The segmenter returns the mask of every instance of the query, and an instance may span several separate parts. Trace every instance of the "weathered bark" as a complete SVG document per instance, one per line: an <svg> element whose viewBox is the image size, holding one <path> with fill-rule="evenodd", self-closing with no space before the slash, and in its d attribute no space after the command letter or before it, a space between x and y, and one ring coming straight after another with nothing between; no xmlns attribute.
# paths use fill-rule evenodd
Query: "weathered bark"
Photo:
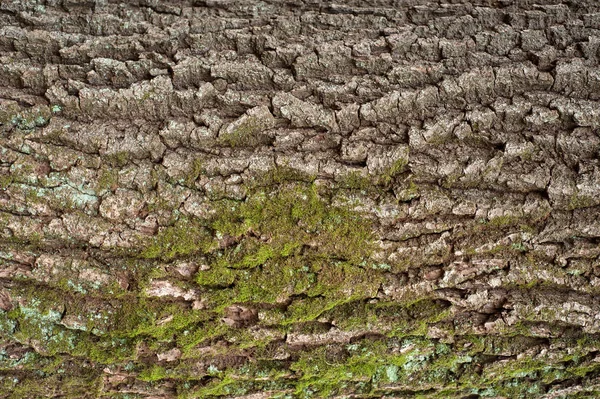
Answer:
<svg viewBox="0 0 600 399"><path fill-rule="evenodd" d="M0 0L0 398L343 397L378 398L597 397L600 393L600 166L600 5L597 0L471 1L467 3L424 0L323 2L229 1Z"/></svg>

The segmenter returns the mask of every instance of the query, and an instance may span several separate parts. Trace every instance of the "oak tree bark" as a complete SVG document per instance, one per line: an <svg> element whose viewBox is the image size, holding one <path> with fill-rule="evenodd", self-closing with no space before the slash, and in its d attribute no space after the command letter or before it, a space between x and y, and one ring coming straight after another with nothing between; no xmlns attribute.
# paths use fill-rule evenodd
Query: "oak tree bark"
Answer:
<svg viewBox="0 0 600 399"><path fill-rule="evenodd" d="M0 398L249 398L539 398L593 398L600 393L600 104L600 3L595 0L487 0L451 1L413 0L321 1L139 0L1 0L0 11Z"/></svg>

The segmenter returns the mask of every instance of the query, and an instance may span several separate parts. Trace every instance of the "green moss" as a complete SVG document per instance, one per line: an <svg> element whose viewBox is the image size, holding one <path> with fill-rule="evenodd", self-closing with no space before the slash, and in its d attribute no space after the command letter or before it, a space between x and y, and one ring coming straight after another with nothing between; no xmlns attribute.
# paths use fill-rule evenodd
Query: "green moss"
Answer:
<svg viewBox="0 0 600 399"><path fill-rule="evenodd" d="M366 263L373 249L371 223L348 206L339 205L331 206L328 200L319 195L315 186L307 183L283 184L276 190L266 190L261 186L243 202L222 201L217 210L216 217L207 224L217 237L234 237L236 243L230 247L213 251L208 255L210 269L198 272L196 279L197 283L211 290L209 302L221 310L230 304L248 302L277 304L288 296L305 294L317 301L313 304L296 301L286 314L285 322L312 320L325 310L356 298L375 294L379 285L379 280L361 266Z"/></svg>
<svg viewBox="0 0 600 399"><path fill-rule="evenodd" d="M348 207L329 205L327 201L319 196L314 185L297 184L280 187L277 191L259 191L252 195L243 203L226 203L218 212L221 216L213 222L213 227L218 233L239 236L250 231L265 237L271 249L272 256L283 256L294 248L307 247L307 251L316 251L321 256L348 260L359 263L372 252L371 229L370 222ZM266 251L261 245L261 251Z"/></svg>
<svg viewBox="0 0 600 399"><path fill-rule="evenodd" d="M213 266L208 270L199 271L196 276L196 281L199 285L211 288L221 289L232 285L239 273L235 270L228 268L223 264L213 264Z"/></svg>
<svg viewBox="0 0 600 399"><path fill-rule="evenodd" d="M44 398L58 396L67 399L73 399L89 397L97 397L100 393L102 381L101 374L86 367L79 370L74 370L70 369L63 373L57 373L48 376L40 375L25 376L18 374L13 380L18 382L7 390L2 392L8 394L5 397L12 399L31 398Z"/></svg>
<svg viewBox="0 0 600 399"><path fill-rule="evenodd" d="M574 192L569 200L568 209L571 210L585 208L597 205L597 201L594 198L582 195L578 192Z"/></svg>
<svg viewBox="0 0 600 399"><path fill-rule="evenodd" d="M195 158L191 164L190 169L187 175L184 179L184 184L189 187L193 187L195 182L198 178L198 177L207 172L204 167L203 163L199 158Z"/></svg>
<svg viewBox="0 0 600 399"><path fill-rule="evenodd" d="M56 340L52 336L61 335L67 340L59 350L95 359L109 359L113 361L130 357L134 351L135 341L130 339L142 336L148 340L171 341L174 335L196 323L206 321L211 316L210 312L193 310L185 303L139 298L130 294L116 298L111 295L107 299L70 293L57 289L40 290L33 286L13 291L20 299L22 305L9 312L7 322L14 320L17 324L6 324L5 331L24 341L33 339L46 343ZM69 329L60 324L64 313L72 316L77 315L80 321L80 327Z"/></svg>
<svg viewBox="0 0 600 399"><path fill-rule="evenodd" d="M121 151L106 155L105 158L106 162L111 166L117 168L121 168L125 166L129 163L132 158L132 154L128 151Z"/></svg>
<svg viewBox="0 0 600 399"><path fill-rule="evenodd" d="M348 396L355 392L368 398L402 394L418 397L464 397L474 393L481 396L534 397L548 384L570 378L590 378L598 373L598 367L586 358L585 351L532 360L508 357L501 362L492 357L504 353L523 353L536 344L517 339L518 334L534 334L533 324L508 326L496 336L460 337L461 330L450 323L452 314L448 302L415 296L411 301L375 302L380 286L389 280L391 266L371 260L374 247L371 222L353 208L353 203L335 203L330 194L312 182L315 178L284 169L254 179L244 201L223 200L211 202L215 212L209 219L182 217L160 231L134 259L123 257L107 260L110 265L131 272L131 292L91 287L58 279L46 285L61 287L52 293L18 292L20 306L8 314L0 312L0 332L12 340L42 347L52 359L75 356L75 362L93 361L98 370L89 380L91 384L106 364L131 372L131 378L149 382L144 388L173 383L181 397L220 397L279 390L296 397ZM189 303L169 298L143 298L150 277L172 278L175 274L167 263L180 258L204 265L192 281L180 280L181 287L197 289L207 308L194 311ZM375 333L367 338L354 337L350 345L336 344L296 349L282 341L285 333L325 334L330 327L320 319L331 321L339 331ZM221 321L225 308L236 303L259 310L258 327L232 328ZM159 366L142 365L143 347L158 354L174 344L183 351L182 361ZM239 356L252 356L252 364L281 355L278 350L292 353L273 370L251 364L232 365L226 361ZM481 225L482 234L512 226L523 226L523 219L496 219ZM61 326L62 309L51 304L67 304L67 315L82 315L82 329ZM491 249L523 260L523 243ZM594 336L576 345L569 341L559 344L551 340L547 348L592 347ZM433 325L451 337L446 343L425 338ZM416 185L407 182L409 195L419 195ZM52 367L56 362L44 363L44 372L52 373ZM21 362L29 368L39 360L35 359ZM201 171L194 165L191 183ZM214 366L205 373L199 364ZM256 336L268 330L273 335ZM47 381L57 385L61 379ZM548 313L544 318L556 318Z"/></svg>
<svg viewBox="0 0 600 399"><path fill-rule="evenodd" d="M111 337L127 338L143 336L166 342L173 340L174 336L192 327L196 323L205 322L211 318L210 312L195 310L191 310L185 303L177 302L167 302L156 299L128 298L119 302L119 308L114 311L110 333Z"/></svg>
<svg viewBox="0 0 600 399"><path fill-rule="evenodd" d="M156 259L171 260L177 257L199 254L209 250L214 244L212 237L209 231L197 220L182 218L173 225L162 229L149 245L148 245L141 251L140 256L147 259Z"/></svg>
<svg viewBox="0 0 600 399"><path fill-rule="evenodd" d="M408 164L408 157L406 158L402 158L398 159L385 171L379 176L378 184L386 186L392 182L394 178L403 172Z"/></svg>
<svg viewBox="0 0 600 399"><path fill-rule="evenodd" d="M487 222L489 226L497 228L502 228L510 226L518 225L521 221L522 223L523 218L515 216L507 215L503 216L494 217Z"/></svg>
<svg viewBox="0 0 600 399"><path fill-rule="evenodd" d="M307 174L298 170L284 165L271 169L266 172L263 172L252 177L252 179L249 183L249 188L255 192L258 190L265 188L272 188L285 183L293 183L297 184L306 183L311 183L315 181L316 175Z"/></svg>
<svg viewBox="0 0 600 399"><path fill-rule="evenodd" d="M115 190L118 186L118 169L103 169L99 174L97 182L97 192L101 193L107 191L111 191Z"/></svg>
<svg viewBox="0 0 600 399"><path fill-rule="evenodd" d="M411 179L408 182L408 186L405 188L398 191L396 195L398 199L398 200L406 202L406 201L410 201L415 198L419 197L420 193L420 189L418 185Z"/></svg>
<svg viewBox="0 0 600 399"><path fill-rule="evenodd" d="M156 94L157 94L157 91L155 87L150 87L150 88L146 90L140 98L139 102L142 103L146 102L146 101L154 99Z"/></svg>
<svg viewBox="0 0 600 399"><path fill-rule="evenodd" d="M446 356L437 351L435 343L429 340L417 338L412 338L401 341L363 341L358 344L348 345L346 355L333 358L324 347L303 354L290 368L301 375L295 390L298 397L327 397L335 395L343 395L349 387L351 392L359 388L359 393L372 394L379 391L385 387L400 381L411 381L417 385L421 384L425 386L447 382L447 373L429 369L437 355Z"/></svg>
<svg viewBox="0 0 600 399"><path fill-rule="evenodd" d="M252 382L236 380L230 376L226 376L223 378L214 378L205 386L194 391L192 397L205 398L231 396L240 396L248 393L252 386Z"/></svg>
<svg viewBox="0 0 600 399"><path fill-rule="evenodd" d="M534 360L527 358L520 360L515 360L505 363L500 363L496 366L490 367L487 371L485 378L491 383L497 383L503 380L517 378L530 378L537 379L544 371L548 366L547 362L543 361Z"/></svg>
<svg viewBox="0 0 600 399"><path fill-rule="evenodd" d="M157 365L154 365L142 371L138 376L140 380L148 382L153 382L158 381L166 377L166 372L165 368Z"/></svg>
<svg viewBox="0 0 600 399"><path fill-rule="evenodd" d="M18 326L14 333L14 337L17 341L28 344L41 345L45 353L52 354L63 352L67 352L74 348L78 333L70 330L69 330L57 324L60 320L62 316L58 310L54 309L48 309L46 310L37 308L34 301L31 307L27 306L21 306L11 311L8 315L10 319L17 321Z"/></svg>
<svg viewBox="0 0 600 399"><path fill-rule="evenodd" d="M136 351L137 341L132 339L107 337L98 338L90 334L81 333L76 343L75 348L71 351L72 355L103 364L112 365L118 365L134 359L136 355Z"/></svg>
<svg viewBox="0 0 600 399"><path fill-rule="evenodd" d="M11 174L7 174L9 175L0 175L0 190L6 190L14 181L14 176Z"/></svg>
<svg viewBox="0 0 600 399"><path fill-rule="evenodd" d="M231 267L236 267L251 268L265 264L268 260L274 257L275 255L273 248L269 245L265 244L259 244L254 246L255 248L245 255L243 257L239 262L231 264ZM281 253L283 256L283 251Z"/></svg>
<svg viewBox="0 0 600 399"><path fill-rule="evenodd" d="M315 320L325 312L345 303L351 302L356 298L344 298L340 299L317 296L295 301L287 308L284 321L282 320L281 324L290 324Z"/></svg>
<svg viewBox="0 0 600 399"><path fill-rule="evenodd" d="M341 177L338 182L338 186L341 188L355 190L368 190L373 188L374 184L371 179L358 171L353 171Z"/></svg>
<svg viewBox="0 0 600 399"><path fill-rule="evenodd" d="M234 130L222 132L219 136L219 141L228 146L235 147L254 147L270 143L272 141L270 137L264 134L263 129L263 125L260 120L253 117L248 117L243 123L238 125Z"/></svg>
<svg viewBox="0 0 600 399"><path fill-rule="evenodd" d="M397 389L396 383L406 384L428 394L422 397L463 397L469 393L476 393L482 396L529 397L540 392L540 383L532 387L529 381L554 381L563 379L579 371L583 375L592 375L598 367L586 366L572 368L572 373L561 371L565 365L542 359L534 360L527 358L502 360L482 368L485 360L481 353L487 345L504 347L511 344L511 339L499 337L493 343L494 337L457 337L457 342L451 345L417 337L408 337L399 341L363 341L348 345L344 356L332 357L327 347L305 351L291 367L299 376L295 394L299 397L326 397L344 394L346 389L356 393L357 383L362 381L361 390L365 395L383 394L388 386ZM440 386L448 387L443 392L439 391ZM535 343L531 341L522 350Z"/></svg>
<svg viewBox="0 0 600 399"><path fill-rule="evenodd" d="M219 320L209 320L190 326L179 333L176 338L177 345L183 352L189 356L193 356L197 354L195 349L201 344L226 335L230 328Z"/></svg>

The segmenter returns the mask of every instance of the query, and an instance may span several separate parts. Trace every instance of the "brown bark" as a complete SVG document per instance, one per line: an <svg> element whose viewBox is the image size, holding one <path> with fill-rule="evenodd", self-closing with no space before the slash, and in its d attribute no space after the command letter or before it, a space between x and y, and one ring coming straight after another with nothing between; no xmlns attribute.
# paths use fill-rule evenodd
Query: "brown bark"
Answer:
<svg viewBox="0 0 600 399"><path fill-rule="evenodd" d="M424 0L323 2L243 1L179 1L42 0L0 1L0 398L342 397L513 398L597 397L599 389L600 179L600 4L594 0L572 2L552 0L442 2Z"/></svg>

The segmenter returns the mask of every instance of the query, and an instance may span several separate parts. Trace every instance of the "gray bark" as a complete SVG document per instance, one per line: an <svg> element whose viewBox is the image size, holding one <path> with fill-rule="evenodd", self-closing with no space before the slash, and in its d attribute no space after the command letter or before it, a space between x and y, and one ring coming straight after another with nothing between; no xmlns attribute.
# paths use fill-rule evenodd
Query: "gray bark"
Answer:
<svg viewBox="0 0 600 399"><path fill-rule="evenodd" d="M365 398L593 398L600 393L600 132L600 4L594 0L569 1L547 0L446 2L429 0L320 2L316 1L207 1L1 0L0 11L0 398L193 398L216 397L273 398L348 397Z"/></svg>

